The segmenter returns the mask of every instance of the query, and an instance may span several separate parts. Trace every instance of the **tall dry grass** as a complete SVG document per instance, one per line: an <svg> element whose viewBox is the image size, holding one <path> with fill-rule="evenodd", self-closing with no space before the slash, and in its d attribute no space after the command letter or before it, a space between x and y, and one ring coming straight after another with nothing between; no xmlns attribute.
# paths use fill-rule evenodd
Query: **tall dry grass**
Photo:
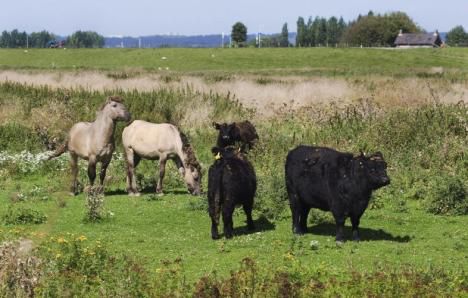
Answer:
<svg viewBox="0 0 468 298"><path fill-rule="evenodd" d="M149 92L163 88L175 89L187 87L196 92L208 94L211 92L226 96L229 94L245 106L257 110L257 116L267 117L274 116L276 110L286 104L295 110L314 105L333 102L342 105L348 104L364 99L371 99L378 104L389 107L402 106L415 106L432 102L449 103L468 102L468 82L460 81L454 81L441 75L405 78L391 77L351 77L347 78L305 77L287 76L289 77L244 75L208 76L185 76L169 72L160 74L136 71L132 70L127 72L102 72L94 71L68 72L0 71L0 82L14 82L36 86L47 86L57 89L82 89L102 92L108 90L113 90ZM194 106L195 115L206 115L208 107ZM0 116L5 113L0 112Z"/></svg>

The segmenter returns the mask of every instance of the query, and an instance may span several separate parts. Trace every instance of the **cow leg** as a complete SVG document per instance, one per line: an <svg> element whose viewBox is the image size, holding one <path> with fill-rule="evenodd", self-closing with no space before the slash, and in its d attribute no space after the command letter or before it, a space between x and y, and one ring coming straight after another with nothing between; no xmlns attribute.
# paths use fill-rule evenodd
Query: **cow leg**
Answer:
<svg viewBox="0 0 468 298"><path fill-rule="evenodd" d="M162 183L165 173L165 167L167 159L167 157L165 156L160 156L160 160L159 165L160 166L159 173L159 179L157 183L156 192L157 193L162 193Z"/></svg>
<svg viewBox="0 0 468 298"><path fill-rule="evenodd" d="M296 234L301 235L305 233L305 231L301 226L300 222L302 211L303 213L304 206L296 196L290 203L290 205L292 216L292 229L294 234Z"/></svg>
<svg viewBox="0 0 468 298"><path fill-rule="evenodd" d="M233 236L233 221L232 217L235 206L232 203L232 206L228 206L231 205L228 203L229 205L225 205L223 209L223 222L224 234L226 238L232 238ZM229 202L229 199L225 201Z"/></svg>
<svg viewBox="0 0 468 298"><path fill-rule="evenodd" d="M77 179L78 171L78 157L77 155L70 152L70 162L72 177L71 186L70 190L72 195L77 195L78 193L78 183Z"/></svg>
<svg viewBox="0 0 468 298"><path fill-rule="evenodd" d="M252 204L244 204L243 207L245 213L247 218L247 226L248 230L254 230L255 228L255 226L252 217Z"/></svg>
<svg viewBox="0 0 468 298"><path fill-rule="evenodd" d="M336 227L336 242L339 243L343 243L344 241L344 231L345 219L347 219L343 216L342 215L338 216L333 216L335 217Z"/></svg>
<svg viewBox="0 0 468 298"><path fill-rule="evenodd" d="M303 206L300 213L299 218L299 226L303 233L306 233L307 231L307 220L310 209L309 207L305 206Z"/></svg>
<svg viewBox="0 0 468 298"><path fill-rule="evenodd" d="M209 213L211 220L212 224L211 227L211 235L213 240L219 239L218 228L220 215L219 204L220 199L220 195L219 191L215 192L216 193L210 192L208 193Z"/></svg>
<svg viewBox="0 0 468 298"><path fill-rule="evenodd" d="M352 215L351 217L352 229L352 233L353 241L360 241L359 228L360 220L360 216Z"/></svg>

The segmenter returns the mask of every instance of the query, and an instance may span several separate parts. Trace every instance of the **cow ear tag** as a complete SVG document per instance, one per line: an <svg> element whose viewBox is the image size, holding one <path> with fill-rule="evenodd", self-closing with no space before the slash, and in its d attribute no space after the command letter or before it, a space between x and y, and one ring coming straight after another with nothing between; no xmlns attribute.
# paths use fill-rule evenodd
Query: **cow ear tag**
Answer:
<svg viewBox="0 0 468 298"><path fill-rule="evenodd" d="M215 156L215 160L217 160L221 159L221 155L219 151Z"/></svg>

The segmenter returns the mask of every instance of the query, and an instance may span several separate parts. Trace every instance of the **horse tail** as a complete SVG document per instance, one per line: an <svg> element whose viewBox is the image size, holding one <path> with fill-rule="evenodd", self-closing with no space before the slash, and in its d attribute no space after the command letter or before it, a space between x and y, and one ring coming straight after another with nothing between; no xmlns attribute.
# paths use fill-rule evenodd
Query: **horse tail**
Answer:
<svg viewBox="0 0 468 298"><path fill-rule="evenodd" d="M66 142L59 146L53 154L48 157L48 160L55 158L61 155L67 151L68 149L68 141L66 141Z"/></svg>

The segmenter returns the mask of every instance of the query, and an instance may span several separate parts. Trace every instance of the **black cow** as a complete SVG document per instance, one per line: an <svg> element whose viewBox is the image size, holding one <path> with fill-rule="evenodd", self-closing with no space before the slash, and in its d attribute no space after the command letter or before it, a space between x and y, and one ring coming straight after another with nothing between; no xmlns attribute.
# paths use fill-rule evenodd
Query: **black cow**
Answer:
<svg viewBox="0 0 468 298"><path fill-rule="evenodd" d="M247 225L249 230L254 230L254 225L251 214L256 190L256 176L252 165L242 154L239 150L230 146L225 148L213 147L212 151L215 156L215 161L209 169L208 194L209 212L212 223L211 231L212 239L219 239L218 228L220 213L222 212L224 228L224 234L226 238L231 238L233 234L233 224L232 215L236 205L242 205L247 217Z"/></svg>
<svg viewBox="0 0 468 298"><path fill-rule="evenodd" d="M342 242L344 238L343 231L346 218L351 217L353 236L353 240L359 241L359 232L358 228L361 217L367 207L372 191L389 184L390 180L386 172L387 165L380 152L367 156L361 155L354 157L349 153L342 153L326 147L299 146L288 153L285 167L287 188L292 216L293 233L302 234L306 232L307 217L311 208L316 208L326 211L331 211L335 219L337 228L336 237L336 242Z"/></svg>
<svg viewBox="0 0 468 298"><path fill-rule="evenodd" d="M217 146L220 147L233 146L237 142L241 142L241 146L243 153L247 149L251 149L256 142L259 138L255 128L248 120L241 122L236 122L228 124L226 123L218 124L220 123L212 123L215 129L219 130L219 133L217 141Z"/></svg>

